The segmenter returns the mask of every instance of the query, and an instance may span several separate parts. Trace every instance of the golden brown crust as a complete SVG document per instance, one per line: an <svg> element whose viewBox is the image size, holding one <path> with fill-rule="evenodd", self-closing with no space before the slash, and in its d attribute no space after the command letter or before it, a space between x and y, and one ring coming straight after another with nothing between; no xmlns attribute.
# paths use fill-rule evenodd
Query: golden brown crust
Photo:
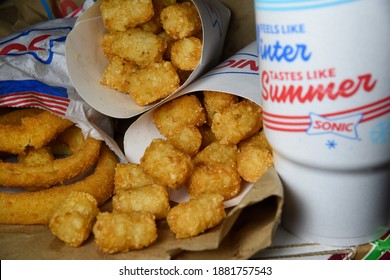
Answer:
<svg viewBox="0 0 390 280"><path fill-rule="evenodd" d="M178 189L184 185L193 171L193 164L190 156L187 154L177 149L170 143L166 140L162 139L154 139L150 145L146 149L140 161L141 166L144 172L153 178L159 184L174 189Z"/></svg>
<svg viewBox="0 0 390 280"><path fill-rule="evenodd" d="M98 205L102 205L112 196L114 188L114 182L115 168L117 161L115 154L104 144L101 148L98 162L93 173L84 179L69 185L64 185L36 192L28 192L10 193L0 192L0 223L5 224L48 224L51 216L55 209L61 204L71 191L85 192L90 194L97 200Z"/></svg>
<svg viewBox="0 0 390 280"><path fill-rule="evenodd" d="M29 146L36 148L41 148L55 138L56 135L60 132L71 126L73 123L48 111L34 108L30 108L28 109L21 109L13 111L5 115L1 116L0 127L0 151L16 154L22 154L25 150Z"/></svg>
<svg viewBox="0 0 390 280"><path fill-rule="evenodd" d="M102 212L97 216L97 220L93 228L93 232L96 243L102 252L109 253L125 252L132 250L141 249L150 245L157 239L157 227L153 216L146 213L133 212L129 213L119 212Z"/></svg>
<svg viewBox="0 0 390 280"><path fill-rule="evenodd" d="M57 184L61 184L85 172L90 168L91 168L98 158L101 142L89 136L85 141L80 128L73 126L63 132L65 135L69 134L74 138L79 138L80 145L75 149L73 150L73 154L67 157L55 159L51 161L36 165L8 162L0 162L0 185L4 187L20 187L32 191L40 190L52 187Z"/></svg>
<svg viewBox="0 0 390 280"><path fill-rule="evenodd" d="M188 201L177 205L170 210L167 217L167 221L170 229L175 234L176 238L187 238L195 236L206 231L206 230L216 226L225 218L226 214L223 202L223 198L220 194L206 193L208 194L203 194L195 198L192 198Z"/></svg>
<svg viewBox="0 0 390 280"><path fill-rule="evenodd" d="M226 108L220 112L216 112L214 116L211 128L218 140L224 144L236 144L258 132L262 126L262 111L260 106L249 100L245 99Z"/></svg>
<svg viewBox="0 0 390 280"><path fill-rule="evenodd" d="M195 69L199 63L201 58L202 54L203 45L200 39L196 37L187 37L177 41L172 45L171 50L171 61L174 66L182 70L190 71Z"/></svg>
<svg viewBox="0 0 390 280"><path fill-rule="evenodd" d="M104 0L101 2L100 9L103 23L106 28L111 31L124 31L128 28L137 26L149 20L153 17L154 13L153 5L152 0L110 0Z"/></svg>
<svg viewBox="0 0 390 280"><path fill-rule="evenodd" d="M202 30L202 25L200 17L196 7L192 2L184 2L173 5L171 5L163 9L160 16L161 17L161 21L165 31L172 37L176 39L181 39L185 37L193 36Z"/></svg>
<svg viewBox="0 0 390 280"><path fill-rule="evenodd" d="M170 208L168 193L166 187L157 184L154 184L132 189L122 190L118 192L113 196L112 201L113 210L123 212L130 212L134 211L141 212L146 212L154 215L156 219L160 220L165 218Z"/></svg>
<svg viewBox="0 0 390 280"><path fill-rule="evenodd" d="M69 246L78 247L89 237L94 223L99 212L99 210L96 199L90 194L82 192L71 192L61 205L55 209L55 211L49 221L49 227L52 233Z"/></svg>

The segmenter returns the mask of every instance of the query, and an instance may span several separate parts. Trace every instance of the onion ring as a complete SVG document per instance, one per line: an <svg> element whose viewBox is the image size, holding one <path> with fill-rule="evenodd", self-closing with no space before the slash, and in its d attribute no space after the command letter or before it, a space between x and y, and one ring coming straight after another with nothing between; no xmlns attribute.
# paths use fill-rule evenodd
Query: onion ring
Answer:
<svg viewBox="0 0 390 280"><path fill-rule="evenodd" d="M69 193L73 191L90 193L96 199L99 207L112 197L114 189L114 185L115 167L118 162L114 153L104 144L102 144L98 161L93 173L84 179L69 185L64 185L40 191L34 192L10 193L0 192L0 224L21 224L25 225L40 224L48 224L52 214L58 205L68 197Z"/></svg>
<svg viewBox="0 0 390 280"><path fill-rule="evenodd" d="M69 145L74 154L64 158L59 158L52 161L36 165L27 165L22 163L0 162L0 186L9 187L20 187L30 191L35 191L48 188L58 184L62 184L68 180L75 178L89 169L96 163L99 153L101 142L91 137L84 138L79 127L73 126L65 130L60 137Z"/></svg>
<svg viewBox="0 0 390 280"><path fill-rule="evenodd" d="M35 148L39 148L50 142L59 133L74 124L69 120L65 119L42 109L32 108L22 109L13 111L5 114L0 117L0 151L15 154L23 153L26 147L31 146Z"/></svg>

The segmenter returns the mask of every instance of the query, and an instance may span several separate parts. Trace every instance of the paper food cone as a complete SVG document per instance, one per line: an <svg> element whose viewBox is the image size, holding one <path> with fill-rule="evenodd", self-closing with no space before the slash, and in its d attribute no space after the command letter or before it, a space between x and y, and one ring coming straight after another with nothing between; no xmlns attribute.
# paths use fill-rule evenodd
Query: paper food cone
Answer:
<svg viewBox="0 0 390 280"><path fill-rule="evenodd" d="M107 31L103 25L102 19L100 15L100 7L101 1L99 0L84 13L77 21L75 27L68 36L66 44L66 60L69 74L74 86L82 98L91 106L98 111L106 115L117 118L130 118L140 114L156 106L165 100L179 92L203 73L218 63L221 55L225 37L227 31L230 18L230 10L216 0L192 0L197 8L201 17L203 34L203 45L201 61L183 85L170 95L164 99L152 104L145 106L140 106L136 104L132 98L128 95L107 87L100 84L104 70L108 64L108 60L103 53L101 45L101 41L103 36Z"/></svg>

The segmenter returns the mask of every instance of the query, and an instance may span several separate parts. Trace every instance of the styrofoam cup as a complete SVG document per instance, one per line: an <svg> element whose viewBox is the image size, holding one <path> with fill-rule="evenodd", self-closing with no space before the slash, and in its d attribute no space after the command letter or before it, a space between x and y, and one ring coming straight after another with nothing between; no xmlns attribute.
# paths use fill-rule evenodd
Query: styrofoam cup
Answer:
<svg viewBox="0 0 390 280"><path fill-rule="evenodd" d="M390 228L390 80L388 76L390 72L390 1L384 0L356 1L333 0L315 1L277 1L255 0L260 74L260 91L265 133L274 150L275 167L285 186L285 205L283 209L282 224L298 237L328 245L355 245L373 241Z"/></svg>

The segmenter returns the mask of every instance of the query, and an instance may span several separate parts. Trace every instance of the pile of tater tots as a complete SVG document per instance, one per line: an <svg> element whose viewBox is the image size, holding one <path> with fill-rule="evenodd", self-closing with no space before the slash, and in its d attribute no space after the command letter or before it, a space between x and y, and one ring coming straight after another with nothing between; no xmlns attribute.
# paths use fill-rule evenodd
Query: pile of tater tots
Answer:
<svg viewBox="0 0 390 280"><path fill-rule="evenodd" d="M142 223L144 232L128 227L129 235L128 239L119 238L122 245L120 251L139 248L132 245L135 240L144 239L143 247L149 246L157 239L158 231L157 223L152 223L153 217L157 221L166 221L171 232L178 238L187 238L194 237L220 224L226 216L225 206L224 202L233 198L240 193L243 180L250 182L256 182L272 164L272 151L264 135L262 128L262 114L261 107L246 99L223 92L205 91L181 96L158 107L152 112L153 121L163 137L154 139L147 147L139 163L119 163L116 168L115 183L115 191L112 201L113 210L112 215L121 215L135 213L148 213L145 218L149 223ZM170 201L168 189L177 190L186 187L189 197L186 202L174 203ZM102 240L112 240L115 236L112 224ZM104 247L105 252L112 252L113 248ZM125 245L122 240L130 240ZM140 238L129 237L135 234ZM104 221L100 226L104 228ZM115 246L114 251L119 249Z"/></svg>
<svg viewBox="0 0 390 280"><path fill-rule="evenodd" d="M196 7L191 1L161 0L125 1L103 0L100 7L103 23L107 31L102 40L102 49L109 61L101 79L101 83L106 86L130 95L136 104L142 106L153 103L169 95L179 88L186 80L199 63L202 55L202 23Z"/></svg>

